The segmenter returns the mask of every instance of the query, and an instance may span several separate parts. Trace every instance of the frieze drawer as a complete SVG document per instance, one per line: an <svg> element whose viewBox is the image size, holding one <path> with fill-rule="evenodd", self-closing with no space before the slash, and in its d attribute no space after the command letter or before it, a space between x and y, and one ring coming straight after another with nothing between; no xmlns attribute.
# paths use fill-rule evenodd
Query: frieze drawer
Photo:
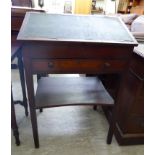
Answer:
<svg viewBox="0 0 155 155"><path fill-rule="evenodd" d="M88 60L81 59L77 60L71 59L34 59L32 62L32 67L33 73L45 73L43 72L50 73L94 73L115 72L119 72L123 71L127 64L126 61L120 60L98 60L86 59Z"/></svg>

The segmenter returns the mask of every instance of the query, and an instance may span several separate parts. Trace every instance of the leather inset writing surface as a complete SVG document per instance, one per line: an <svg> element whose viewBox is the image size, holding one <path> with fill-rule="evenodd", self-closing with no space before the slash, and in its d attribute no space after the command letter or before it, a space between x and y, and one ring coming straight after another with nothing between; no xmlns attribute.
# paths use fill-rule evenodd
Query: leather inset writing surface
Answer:
<svg viewBox="0 0 155 155"><path fill-rule="evenodd" d="M74 15L66 15L54 14L34 13L29 13L31 14L27 14L27 21L23 27L23 29L20 33L18 38L22 40L39 40L39 38L42 40L47 40L51 39L58 40L79 40L97 42L95 41L104 42L112 41L117 42L123 42L121 43L127 42L134 43L133 37L131 37L131 36L127 30L123 25L118 18L114 17L100 16L88 15L90 16Z"/></svg>

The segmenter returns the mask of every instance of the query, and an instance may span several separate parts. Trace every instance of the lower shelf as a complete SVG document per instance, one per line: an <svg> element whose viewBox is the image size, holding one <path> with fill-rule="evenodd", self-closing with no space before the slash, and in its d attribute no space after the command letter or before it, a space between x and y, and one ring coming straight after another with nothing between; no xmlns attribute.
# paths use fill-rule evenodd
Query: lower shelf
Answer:
<svg viewBox="0 0 155 155"><path fill-rule="evenodd" d="M99 79L95 77L43 77L45 78L41 78L38 82L38 87L36 93L35 100L35 104L36 108L45 108L62 106L77 105L95 105L112 106L114 105L114 101L107 91L106 90Z"/></svg>

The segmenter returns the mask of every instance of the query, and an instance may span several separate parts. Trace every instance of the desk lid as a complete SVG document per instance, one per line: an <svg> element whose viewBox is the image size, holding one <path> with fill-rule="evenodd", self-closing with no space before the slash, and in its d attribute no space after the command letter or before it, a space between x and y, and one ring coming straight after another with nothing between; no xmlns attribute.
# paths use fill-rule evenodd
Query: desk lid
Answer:
<svg viewBox="0 0 155 155"><path fill-rule="evenodd" d="M101 16L93 15L78 15L56 14L39 13L35 12L27 12L25 17L21 28L17 38L19 40L30 41L28 40L39 41L59 41L80 42L88 42L103 43L107 43L126 44L137 45L137 42L120 18L116 17L106 16L99 15Z"/></svg>

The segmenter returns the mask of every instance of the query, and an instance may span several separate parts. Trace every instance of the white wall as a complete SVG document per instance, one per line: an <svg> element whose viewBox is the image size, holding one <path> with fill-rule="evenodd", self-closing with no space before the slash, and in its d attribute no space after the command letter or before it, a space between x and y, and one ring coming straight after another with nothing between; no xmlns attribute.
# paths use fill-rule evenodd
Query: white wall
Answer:
<svg viewBox="0 0 155 155"><path fill-rule="evenodd" d="M115 1L108 0L104 0L106 1L105 4L106 2L105 7L106 7L105 10L106 14L114 14L115 12Z"/></svg>

